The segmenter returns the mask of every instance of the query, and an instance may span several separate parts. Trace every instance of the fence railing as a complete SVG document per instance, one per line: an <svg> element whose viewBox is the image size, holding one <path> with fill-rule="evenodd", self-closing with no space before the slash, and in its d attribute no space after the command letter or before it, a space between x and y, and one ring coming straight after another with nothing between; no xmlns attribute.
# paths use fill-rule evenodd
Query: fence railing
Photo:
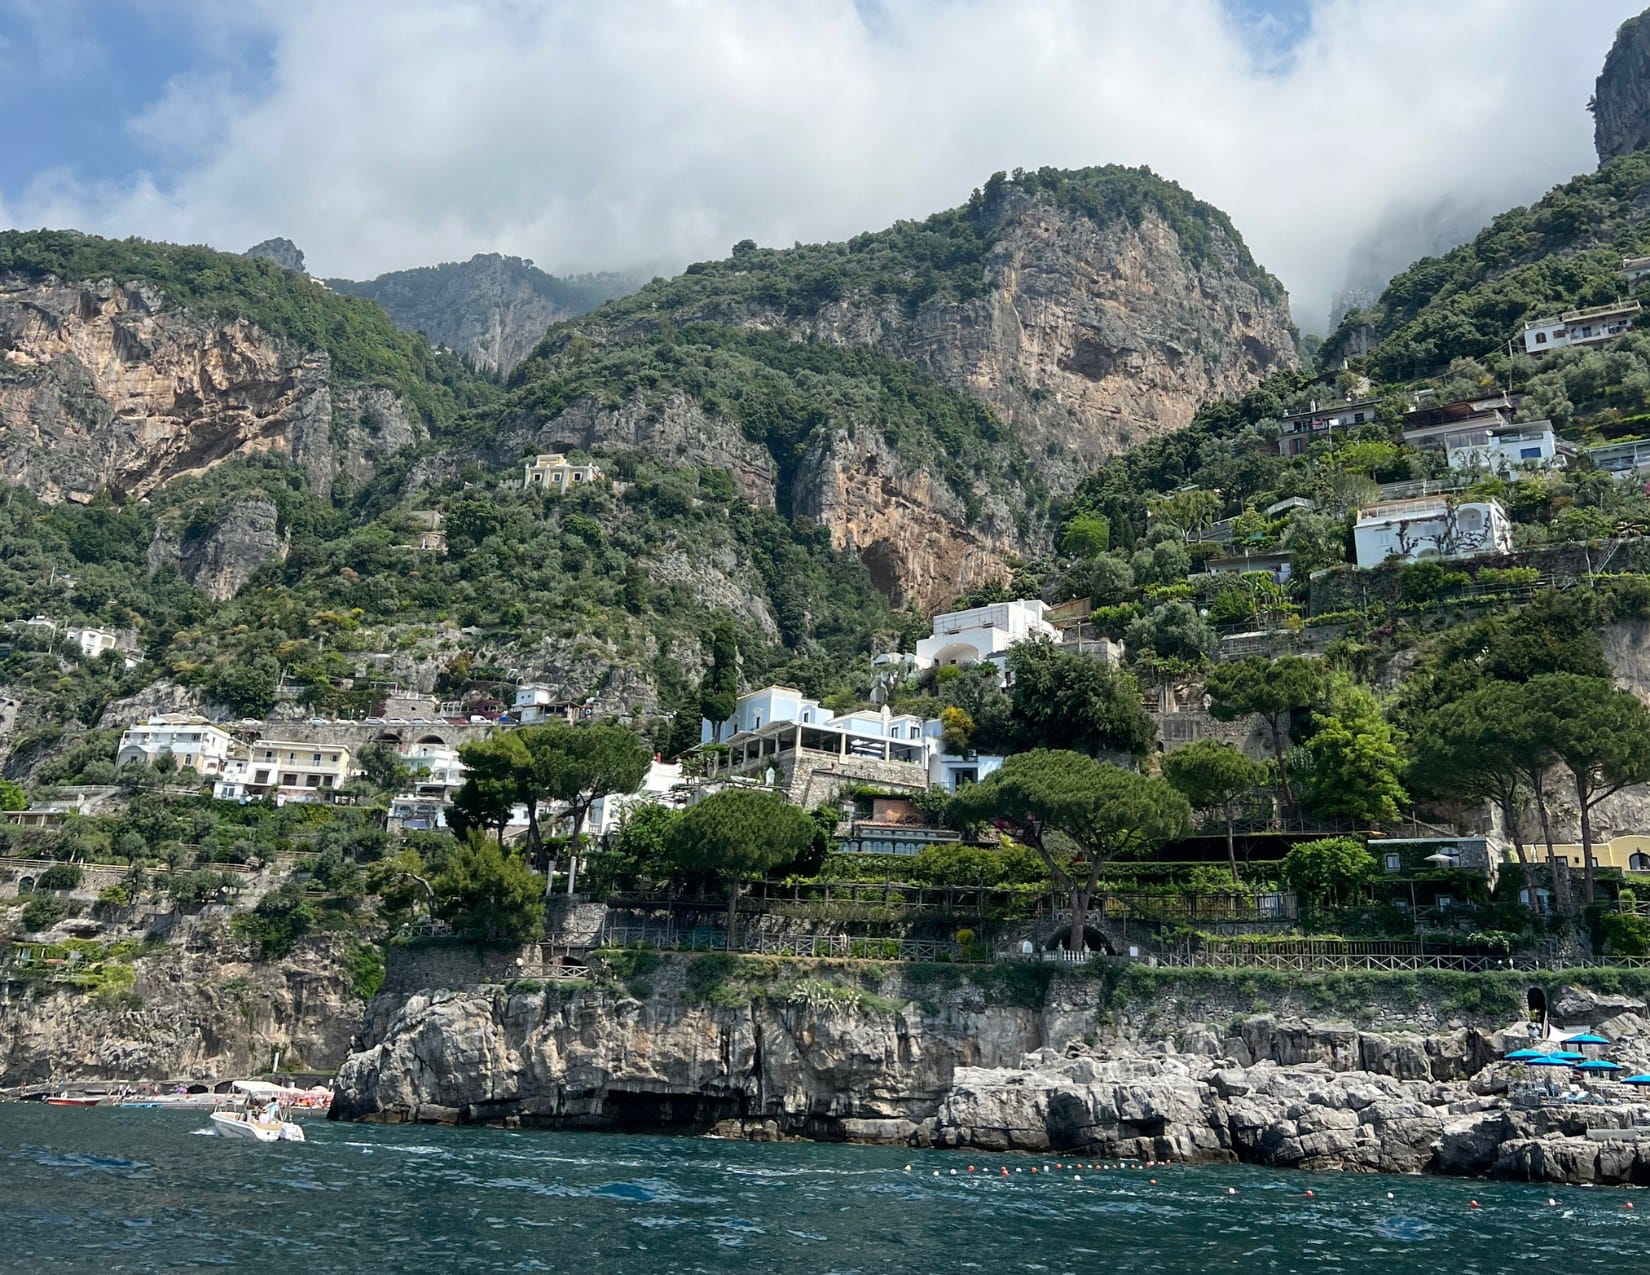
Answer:
<svg viewBox="0 0 1650 1275"><path fill-rule="evenodd" d="M752 933L740 934L731 950L743 954L920 962L992 959L982 951L976 957L957 943L938 940L918 940L889 937L865 937L817 932L805 934L780 934ZM676 951L728 951L725 929L708 926L687 927L610 925L604 928L595 946L610 948L640 947Z"/></svg>

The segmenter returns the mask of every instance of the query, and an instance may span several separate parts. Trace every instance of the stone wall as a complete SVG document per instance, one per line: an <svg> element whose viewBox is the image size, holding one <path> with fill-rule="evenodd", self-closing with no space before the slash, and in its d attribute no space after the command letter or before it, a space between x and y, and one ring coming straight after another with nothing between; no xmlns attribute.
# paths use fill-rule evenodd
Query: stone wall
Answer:
<svg viewBox="0 0 1650 1275"><path fill-rule="evenodd" d="M841 789L858 784L868 784L915 792L927 791L928 783L927 769L919 764L841 755L808 749L785 752L774 759L779 783L792 803L810 809L836 798Z"/></svg>

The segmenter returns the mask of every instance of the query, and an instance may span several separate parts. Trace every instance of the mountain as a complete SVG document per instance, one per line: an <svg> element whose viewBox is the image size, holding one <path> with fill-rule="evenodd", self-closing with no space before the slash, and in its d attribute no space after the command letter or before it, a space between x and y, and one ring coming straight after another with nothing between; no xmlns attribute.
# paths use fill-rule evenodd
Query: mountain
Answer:
<svg viewBox="0 0 1650 1275"><path fill-rule="evenodd" d="M1650 145L1650 20L1650 11L1622 23L1601 70L1589 108L1594 114L1595 146L1602 166L1623 155Z"/></svg>
<svg viewBox="0 0 1650 1275"><path fill-rule="evenodd" d="M492 254L477 255L467 261L393 272L362 282L331 278L327 282L335 291L375 301L405 330L423 333L433 345L450 349L481 369L503 373L511 371L554 323L587 312L603 302L635 290L638 280L622 274L599 274L565 278L552 277L521 258Z"/></svg>
<svg viewBox="0 0 1650 1275"><path fill-rule="evenodd" d="M456 361L397 328L370 302L345 297L266 259L135 240L116 242L70 232L4 232L0 242L0 480L27 487L47 501L144 498L172 479L245 454L275 452L296 461L311 488L325 496L340 475L357 484L369 481L383 461L428 437L429 429L494 393Z"/></svg>
<svg viewBox="0 0 1650 1275"><path fill-rule="evenodd" d="M246 257L267 260L283 268L302 274L307 274L304 255L290 239L278 237L263 241L246 250L242 255Z"/></svg>
<svg viewBox="0 0 1650 1275"><path fill-rule="evenodd" d="M1371 371L1386 380L1404 380L1440 370L1454 358L1478 358L1504 351L1526 321L1548 314L1613 301L1630 290L1621 272L1622 257L1650 254L1650 152L1636 151L1556 187L1536 203L1502 213L1470 241L1441 256L1422 258L1390 281L1372 308L1347 315L1323 349L1324 366L1345 356L1368 352Z"/></svg>
<svg viewBox="0 0 1650 1275"><path fill-rule="evenodd" d="M1041 479L1055 492L1067 490L1098 460L1145 438L1183 428L1202 401L1239 391L1297 360L1284 290L1252 257L1226 215L1145 169L1110 167L997 174L962 207L836 243L772 250L744 241L724 261L702 262L553 331L511 381L518 385L574 367L584 351L644 342L665 325L707 323L743 330L782 331L794 339L833 346L868 347L921 368L986 405L1018 440Z"/></svg>

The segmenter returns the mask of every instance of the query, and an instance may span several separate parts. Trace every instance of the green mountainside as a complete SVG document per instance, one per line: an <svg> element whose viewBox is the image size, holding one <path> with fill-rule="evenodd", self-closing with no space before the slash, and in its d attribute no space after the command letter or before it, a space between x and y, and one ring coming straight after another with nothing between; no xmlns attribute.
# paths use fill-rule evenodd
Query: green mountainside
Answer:
<svg viewBox="0 0 1650 1275"><path fill-rule="evenodd" d="M1420 260L1390 281L1372 309L1348 315L1322 349L1325 367L1357 351L1359 338L1366 333L1372 342L1367 361L1370 372L1383 380L1403 380L1436 373L1455 358L1481 359L1507 350L1509 341L1520 339L1524 322L1565 310L1609 302L1629 294L1620 270L1622 258L1650 253L1650 153L1635 152L1554 188L1538 202L1500 214L1470 242L1441 256Z"/></svg>

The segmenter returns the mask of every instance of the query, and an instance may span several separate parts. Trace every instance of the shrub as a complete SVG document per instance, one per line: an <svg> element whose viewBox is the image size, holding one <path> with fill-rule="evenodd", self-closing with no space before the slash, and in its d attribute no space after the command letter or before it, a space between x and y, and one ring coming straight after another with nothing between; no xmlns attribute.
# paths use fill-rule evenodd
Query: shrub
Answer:
<svg viewBox="0 0 1650 1275"><path fill-rule="evenodd" d="M35 884L38 890L72 890L80 885L84 874L80 866L68 863L56 863L42 873Z"/></svg>
<svg viewBox="0 0 1650 1275"><path fill-rule="evenodd" d="M32 933L52 928L67 915L67 906L56 897L48 895L37 895L31 899L22 912L20 922L24 932Z"/></svg>
<svg viewBox="0 0 1650 1275"><path fill-rule="evenodd" d="M1601 918L1600 925L1611 956L1633 957L1650 955L1650 918L1624 913L1608 913Z"/></svg>

